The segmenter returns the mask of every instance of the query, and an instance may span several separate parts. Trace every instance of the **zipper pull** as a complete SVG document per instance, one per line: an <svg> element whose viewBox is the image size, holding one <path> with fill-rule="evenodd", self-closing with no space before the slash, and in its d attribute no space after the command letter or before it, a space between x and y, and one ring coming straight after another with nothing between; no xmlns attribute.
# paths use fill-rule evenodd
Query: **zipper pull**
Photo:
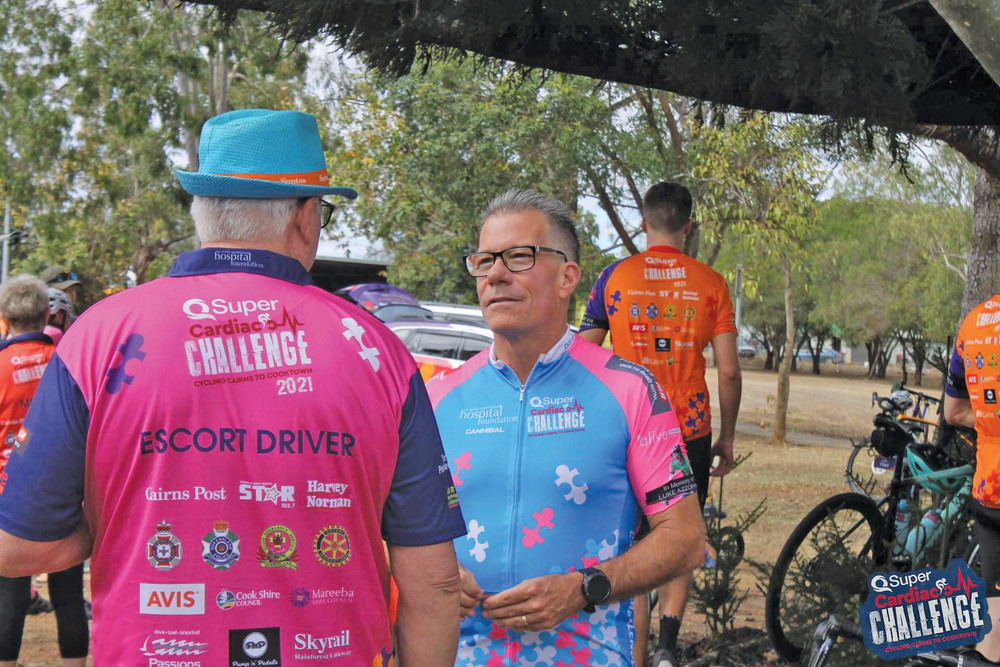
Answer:
<svg viewBox="0 0 1000 667"><path fill-rule="evenodd" d="M523 402L525 389L525 385L523 383L520 387L520 395L519 402Z"/></svg>

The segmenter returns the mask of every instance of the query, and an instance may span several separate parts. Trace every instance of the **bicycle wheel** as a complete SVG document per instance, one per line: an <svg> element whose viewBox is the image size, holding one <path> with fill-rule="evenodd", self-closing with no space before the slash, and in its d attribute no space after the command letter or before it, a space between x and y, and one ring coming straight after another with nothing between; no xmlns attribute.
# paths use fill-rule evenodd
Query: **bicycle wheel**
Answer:
<svg viewBox="0 0 1000 667"><path fill-rule="evenodd" d="M778 654L790 663L798 661L811 640L817 625L831 614L854 619L867 595L867 584L870 574L887 563L887 553L882 544L883 519L874 500L856 493L845 493L827 499L814 508L795 528L778 557L769 581L766 595L765 620L767 632ZM879 662L860 643L840 642L830 657L837 664L862 664Z"/></svg>
<svg viewBox="0 0 1000 667"><path fill-rule="evenodd" d="M845 474L849 488L854 492L876 500L881 500L888 492L892 477L893 468L885 469L891 460L884 457L879 457L870 444L870 440L866 437L855 445L848 459Z"/></svg>

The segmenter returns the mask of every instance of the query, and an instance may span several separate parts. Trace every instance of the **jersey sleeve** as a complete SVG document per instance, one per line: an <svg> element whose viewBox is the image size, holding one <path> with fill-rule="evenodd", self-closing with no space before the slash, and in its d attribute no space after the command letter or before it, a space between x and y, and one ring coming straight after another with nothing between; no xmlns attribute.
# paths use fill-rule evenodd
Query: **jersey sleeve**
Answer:
<svg viewBox="0 0 1000 667"><path fill-rule="evenodd" d="M968 399L969 395L966 383L965 370L963 358L958 347L959 343L957 342L952 354L949 366L945 390L947 395L956 398Z"/></svg>
<svg viewBox="0 0 1000 667"><path fill-rule="evenodd" d="M720 284L718 292L718 301L719 305L717 310L715 326L712 335L714 337L725 333L736 332L734 309L728 286L725 280L720 275Z"/></svg>
<svg viewBox="0 0 1000 667"><path fill-rule="evenodd" d="M387 542L403 546L419 546L446 542L466 534L465 522L461 512L435 419L425 387L419 373L414 373L410 378L408 394L403 406L399 429L399 450L391 488L383 510L382 535Z"/></svg>
<svg viewBox="0 0 1000 667"><path fill-rule="evenodd" d="M615 265L613 264L603 270L594 285L590 294L580 326L581 331L597 328L606 330L610 329L609 315L604 296L608 280Z"/></svg>
<svg viewBox="0 0 1000 667"><path fill-rule="evenodd" d="M633 493L646 515L653 515L665 510L686 496L696 492L697 487L684 445L679 422L662 388L650 371L642 366L612 355L608 363L608 368L638 375L643 386L629 396L629 422L630 439L627 450L627 468Z"/></svg>
<svg viewBox="0 0 1000 667"><path fill-rule="evenodd" d="M73 533L83 518L82 504L84 495L86 444L89 421L89 411L79 386L56 352L51 359L41 380L5 471L7 479L0 493L0 529L18 537L35 541L56 541Z"/></svg>

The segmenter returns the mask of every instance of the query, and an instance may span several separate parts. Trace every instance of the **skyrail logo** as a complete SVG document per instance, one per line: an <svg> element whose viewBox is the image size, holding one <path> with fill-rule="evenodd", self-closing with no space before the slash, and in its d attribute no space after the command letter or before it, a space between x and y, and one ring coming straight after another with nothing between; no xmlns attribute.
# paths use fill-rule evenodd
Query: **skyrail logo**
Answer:
<svg viewBox="0 0 1000 667"><path fill-rule="evenodd" d="M265 319L269 319L269 312L277 310L278 300L249 300L231 301L221 298L214 298L209 303L199 298L192 298L183 303L182 310L187 317L192 320L203 320L207 319L218 321L217 315L225 316L230 315L244 315L249 316L255 313L265 315Z"/></svg>

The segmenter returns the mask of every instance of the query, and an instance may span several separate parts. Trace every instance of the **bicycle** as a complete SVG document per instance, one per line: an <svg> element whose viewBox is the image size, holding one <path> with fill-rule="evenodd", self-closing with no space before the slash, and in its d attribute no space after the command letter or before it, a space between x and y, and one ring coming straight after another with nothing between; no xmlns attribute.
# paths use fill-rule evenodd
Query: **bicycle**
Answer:
<svg viewBox="0 0 1000 667"><path fill-rule="evenodd" d="M858 642L864 641L861 629L857 624L832 614L817 627L813 641L813 648L808 667L823 667L837 639L844 638ZM985 660L979 655L952 649L948 650L924 652L905 658L905 667L995 667L996 663Z"/></svg>
<svg viewBox="0 0 1000 667"><path fill-rule="evenodd" d="M974 460L975 450L975 430L948 424L940 418L942 408L940 399L898 386L889 397L880 396L874 391L872 395L872 404L897 421L922 444L932 442L955 458L968 461ZM872 446L868 436L856 444L852 442L853 449L848 458L845 474L848 487L854 492L879 500L888 493L888 483L880 479L893 471L895 463L892 457L880 456ZM936 405L939 418L935 421L925 418L930 405ZM932 426L934 434L933 441L927 438Z"/></svg>
<svg viewBox="0 0 1000 667"><path fill-rule="evenodd" d="M774 647L782 658L794 663L801 658L812 627L829 613L846 616L855 615L867 596L867 581L873 571L891 569L899 571L928 566L945 567L952 555L964 555L972 545L969 505L973 467L946 454L941 447L919 442L914 433L895 420L891 403L879 402L883 412L875 416L870 443L879 455L893 458L893 472L886 495L879 500L854 492L836 495L821 502L795 528L783 548L771 574L766 592L765 625ZM930 507L916 525L910 526L923 491L930 495ZM844 657L856 662L872 657L862 647L860 652L848 647Z"/></svg>

